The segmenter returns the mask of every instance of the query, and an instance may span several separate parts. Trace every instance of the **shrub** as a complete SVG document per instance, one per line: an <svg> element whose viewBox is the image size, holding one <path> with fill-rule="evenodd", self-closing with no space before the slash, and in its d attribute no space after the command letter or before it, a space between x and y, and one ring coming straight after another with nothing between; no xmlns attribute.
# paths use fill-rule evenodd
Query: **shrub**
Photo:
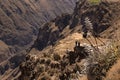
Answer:
<svg viewBox="0 0 120 80"><path fill-rule="evenodd" d="M89 0L90 4L96 5L100 3L102 1L100 0Z"/></svg>
<svg viewBox="0 0 120 80"><path fill-rule="evenodd" d="M51 62L51 60L49 59L48 60L47 58L46 63L48 66Z"/></svg>
<svg viewBox="0 0 120 80"><path fill-rule="evenodd" d="M114 43L111 45L108 46L112 46L108 49L107 47L106 52L102 53L103 54L98 54L98 58L97 56L95 60L97 61L97 64L93 65L89 68L89 71L91 75L96 77L96 79L102 80L102 78L106 76L107 71L115 64L118 58L120 58L120 48L119 44Z"/></svg>
<svg viewBox="0 0 120 80"><path fill-rule="evenodd" d="M54 54L53 57L55 61L59 61L61 58L59 54Z"/></svg>

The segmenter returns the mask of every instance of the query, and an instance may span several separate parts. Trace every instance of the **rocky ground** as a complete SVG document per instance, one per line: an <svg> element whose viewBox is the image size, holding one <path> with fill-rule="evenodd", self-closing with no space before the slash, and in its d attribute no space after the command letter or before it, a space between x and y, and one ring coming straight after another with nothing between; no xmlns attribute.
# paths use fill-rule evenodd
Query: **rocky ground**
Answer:
<svg viewBox="0 0 120 80"><path fill-rule="evenodd" d="M82 1L77 2L74 11L72 15L68 14L66 14L62 15L47 23L41 28L39 29L39 33L37 38L32 47L30 47L27 51L26 59L25 60L19 67L14 69L11 73L8 71L8 73L6 72L4 76L1 76L1 79L6 80L6 79L29 80L35 80L33 79L40 80L67 80L71 79L80 80L103 80L110 79L114 80L118 79L119 80L118 74L115 69L119 70L119 60L116 62L119 57L119 31L120 9L119 2L114 1L110 0L112 1L103 2L98 5L92 5L88 3L84 0L80 0ZM93 28L94 33L95 32L100 35L97 35L98 39L96 41L95 35L90 35L87 39L83 38L82 27L83 26L85 26L85 18L88 17ZM114 71L114 74L111 73ZM79 44L80 41L80 46Z"/></svg>
<svg viewBox="0 0 120 80"><path fill-rule="evenodd" d="M21 1L15 0L11 0L13 1L7 0L0 0L0 74L2 74L7 70L3 68L7 65L12 65L16 66L17 65L22 61L23 61L23 57L21 57L25 55L21 54L22 53L26 54L25 50L32 45L39 31L39 28L42 27L43 24L49 21L62 14L67 13L71 14L72 13L75 6L76 0L56 0L58 1L50 0L19 0ZM16 56L22 60L18 60L19 61L16 65L17 58L16 60ZM15 61L16 62L12 61L11 63L11 59L14 59Z"/></svg>
<svg viewBox="0 0 120 80"><path fill-rule="evenodd" d="M101 3L99 6L93 5L95 6L89 6L85 4L87 3L83 1L83 3L78 2L71 17L67 15L67 17L63 16L60 18L58 18L51 22L46 24L43 29L48 30L47 32L42 32L41 33L42 29L40 29L39 35L35 43L31 48L29 53L26 57L26 61L25 62L21 64L20 68L21 72L22 70L20 78L22 80L28 80L32 79L43 80L72 80L105 80L109 79L114 80L119 80L119 73L115 71L119 71L118 67L120 63L116 60L119 59L119 23L120 17L119 13L120 7L119 5L120 3L115 1L116 2L110 1ZM86 39L84 39L81 32L82 30L82 26L84 26L84 19L86 16L89 17L92 23L95 32L101 33L99 39L95 40L94 36L92 36ZM81 46L76 46L75 43L76 41L80 42ZM69 23L64 23L64 20L66 20L66 18ZM46 34L46 37L41 35ZM114 33L117 32L118 36ZM115 27L117 28L112 28ZM42 47L44 46L45 48Z"/></svg>
<svg viewBox="0 0 120 80"><path fill-rule="evenodd" d="M95 55L93 47L86 41L88 40L84 41L82 36L81 33L75 33L61 40L54 46L50 46L46 48L42 51L41 52L35 49L32 49L28 56L27 55L25 63L21 64L20 68L22 72L21 80L29 80L34 78L35 79L40 80L44 79L55 80L61 79L59 80L73 79L77 80L85 78L89 78L89 76L87 74L88 65L89 67L91 62L92 65L92 63L95 64L97 62L93 59L95 59ZM80 41L81 44L82 42L81 46L77 47L76 48L75 41ZM103 43L98 40L96 41L100 43L97 45L103 45ZM101 38L101 40L105 42L110 40L105 40ZM27 77L30 76L31 74L31 77ZM92 41L95 42L95 40ZM28 70L28 71L26 70L27 68ZM98 54L100 54L99 52ZM40 68L40 72L39 70ZM95 47L95 44L94 45ZM93 62L94 60L94 63ZM27 74L29 75L26 75Z"/></svg>

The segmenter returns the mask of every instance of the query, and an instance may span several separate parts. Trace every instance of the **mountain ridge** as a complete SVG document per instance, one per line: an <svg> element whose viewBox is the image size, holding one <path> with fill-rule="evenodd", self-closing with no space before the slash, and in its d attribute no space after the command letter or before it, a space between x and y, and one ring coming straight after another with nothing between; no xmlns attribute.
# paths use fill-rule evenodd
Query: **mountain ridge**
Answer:
<svg viewBox="0 0 120 80"><path fill-rule="evenodd" d="M120 16L119 13L120 7L118 2L103 2L100 4L96 6L96 5L91 6L90 4L89 8L84 1L79 1L81 2L78 2L74 10L74 12L71 16L70 20L67 21L69 22L65 27L64 24L64 18L66 17L62 16L61 18L58 18L58 23L56 26L57 21L56 19L44 25L43 30L46 31L44 34L48 36L43 36L42 32L41 34L42 29L40 29L40 32L37 39L34 44L29 53L27 57L26 55L26 61L20 65L21 73L22 74L20 78L21 80L26 79L35 79L39 80L45 79L56 80L61 79L59 80L71 79L75 79L82 80L80 79L91 80L97 80L98 77L101 80L102 80L101 75L103 78L102 73L104 76L108 72L98 73L100 75L94 75L90 72L85 76L81 77L82 73L81 71L81 67L84 65L89 65L89 62L86 62L86 61L88 57L84 59L82 54L80 54L82 56L76 56L77 51L75 51L75 46L74 42L79 41L81 45L84 45L88 48L86 49L91 49L89 45L91 44L85 39L82 40L83 36L82 35L82 27L84 24L84 18L88 16L92 23L94 28L95 28L94 31L98 32L98 34L102 32L105 34L108 32L106 32L109 28L113 27L113 24L111 23L115 23L115 18L116 20ZM104 43L107 45L112 38L110 38L106 37L110 35L110 33L108 34L102 38L102 35L104 34L100 34L99 40L97 41L100 46L98 46L101 50L101 52L98 51L96 58L98 58L97 56L107 47L102 44ZM25 66L29 64L31 64L33 73L29 70L25 71L27 72L23 71L27 68L28 69L30 69L30 67ZM94 47L97 44L94 38L94 37L96 36L92 36L93 38L87 38L89 39L95 44ZM29 75L33 75L30 77L29 77L24 73L28 73ZM59 33L52 33L52 31L56 31ZM93 63L93 65L97 66L97 63ZM88 69L92 70L92 67ZM56 35L54 36L51 38L52 35ZM100 40L104 41L103 42L99 41ZM110 64L114 65L113 63ZM118 7L116 6L117 4L118 6ZM63 21L63 22L61 21L62 19ZM85 44L82 43L86 42L85 43ZM43 43L44 45L44 46L42 45ZM78 72L76 71L77 69L78 71ZM53 39L53 44L52 42ZM84 71L83 74L84 76ZM82 9L81 7L82 5ZM57 34L57 38L56 36ZM55 38L55 42L54 40ZM78 52L79 53L79 49ZM31 60L32 58L32 62Z"/></svg>
<svg viewBox="0 0 120 80"><path fill-rule="evenodd" d="M24 59L26 53L26 49L30 47L33 43L36 38L39 31L38 31L40 27L42 27L43 24L64 13L68 13L71 14L75 5L75 4L77 0L40 0L11 0L1 0L0 3L0 40L1 41L0 46L3 46L2 48L4 48L4 52L3 49L0 49L0 56L1 54L0 62L1 60L0 69L0 75L1 73L3 74L8 70L9 73L9 69L15 69L13 68L19 65ZM4 46L8 46L8 48L4 47ZM5 66L7 66L7 69L5 69ZM17 61L18 59L18 63ZM47 6L48 5L50 6Z"/></svg>

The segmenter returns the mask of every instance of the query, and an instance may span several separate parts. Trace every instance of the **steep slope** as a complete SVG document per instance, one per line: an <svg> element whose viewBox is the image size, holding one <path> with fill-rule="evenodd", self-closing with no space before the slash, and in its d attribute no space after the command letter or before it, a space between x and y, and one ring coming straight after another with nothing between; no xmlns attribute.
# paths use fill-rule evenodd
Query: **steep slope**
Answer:
<svg viewBox="0 0 120 80"><path fill-rule="evenodd" d="M57 17L56 19L49 22L44 25L39 29L39 33L37 38L34 44L30 49L26 58L25 62L23 62L20 66L20 72L18 68L11 71L11 70L5 73L5 75L2 75L0 78L3 79L18 79L18 77L22 80L38 79L54 80L58 80L59 78L62 80L67 79L70 77L73 79L75 79L77 73L79 74L83 68L81 68L82 66L87 64L85 58L86 60L86 56L80 54L79 53L77 57L75 55L77 52L74 47L74 43L76 40L80 40L82 45L84 42L90 45L89 42L85 41L85 39L82 39L81 29L84 24L84 19L85 17L89 17L93 25L95 31L99 33L105 30L104 34L101 34L102 37L107 31L109 26L109 28L113 27L112 23L115 23L117 18L120 16L119 14L120 9L119 2L108 2L110 3L103 2L98 5L87 5L88 3L83 0L82 0L77 3L77 4L72 15L67 14ZM99 38L102 40L106 43L108 42L107 36L103 37L105 38ZM85 80L88 78L89 78L94 76L84 76ZM65 53L69 52L69 48L71 52L67 54ZM88 46L86 47L90 47L92 46ZM95 43L94 39L93 42ZM100 41L99 44L101 45ZM82 48L83 50L83 45ZM80 60L83 59L82 61ZM83 73L84 75L84 70ZM77 67L77 71L76 69Z"/></svg>
<svg viewBox="0 0 120 80"><path fill-rule="evenodd" d="M82 75L81 77L79 76L79 80L83 79L81 78L87 77L86 75L83 77L82 73L81 72L83 68L81 67L85 65L84 60L81 60L87 57L88 59L88 56L85 56L81 53L77 55L77 53L75 49L76 45L75 44L76 41L80 41L81 45L81 46L79 51L78 50L78 54L80 51L85 51L83 50L85 49L81 49L81 48L85 48L83 47L86 46L89 48L91 48L88 41L84 39L83 38L81 33L72 33L72 34L68 36L63 39L59 40L54 46L49 46L44 49L45 50L40 51L33 48L30 52L26 57L26 61L20 65L21 75L19 78L21 80L28 80L33 79L40 80L44 79L55 80L75 79L75 80L77 79L76 76L78 76L80 74L76 75L77 71ZM105 42L109 41L106 39L100 39ZM101 43L98 41L96 41L100 43L97 45L101 45L103 43ZM94 38L93 41L95 42ZM75 59L75 63L74 61ZM95 46L95 43L94 44ZM28 65L30 66L27 66ZM30 75L32 76L29 76Z"/></svg>
<svg viewBox="0 0 120 80"><path fill-rule="evenodd" d="M119 5L120 3L112 2L113 3L109 2L110 3L106 2L103 2L98 5L86 5L90 3L88 3L83 0L84 1L78 2L77 1L76 6L72 15L67 14L65 15L60 16L62 17L58 17L54 20L44 25L43 28L40 28L38 37L33 46L34 47L40 50L45 49L43 48L47 46L48 45L54 45L55 42L60 39L65 37L71 33L76 31L77 33L77 31L81 32L82 31L82 27L86 26L84 25L85 17L89 17L90 20L92 24L93 28L94 31L99 34L100 33L107 29L109 27L118 19L119 19L120 15L119 16L120 7Z"/></svg>
<svg viewBox="0 0 120 80"><path fill-rule="evenodd" d="M48 22L56 17L65 13L72 14L73 10L75 6L75 4L77 0L11 0L0 0L0 74L4 74L6 70L7 70L6 74L9 73L23 61L25 56L23 55L26 53L25 50L32 45L39 31L39 27L40 29L44 23ZM7 67L7 69L6 69L6 65Z"/></svg>
<svg viewBox="0 0 120 80"><path fill-rule="evenodd" d="M19 1L17 0L11 0L13 1L7 0L1 0L0 3L0 35L0 39L8 45L13 46L16 50L18 52L28 47L31 43L37 37L34 37L38 34L38 30L44 23L49 21L57 16L58 16L64 13L68 13L71 14L75 5L76 0L57 0L24 0Z"/></svg>
<svg viewBox="0 0 120 80"><path fill-rule="evenodd" d="M83 65L89 65L89 63L91 64L94 62L86 62L87 59L89 59L90 55L86 54L88 56L87 57L81 54L77 54L77 52L82 54L83 46L80 46L82 47L82 51L81 48L77 51L74 46L75 44L73 43L77 40L80 41L83 45L87 46L87 49L89 49L92 51L90 44L86 39L83 39L81 32L82 26L84 26L84 19L85 17L89 17L93 25L94 31L98 32L96 33L101 33L100 36L107 35L106 36L102 38L100 38L103 42L106 43L112 40L107 37L112 33L110 33L106 35L108 29L111 28L113 28L113 23L116 23L120 16L120 7L119 2L103 2L98 5L87 5L88 3L83 1L86 1L84 0L77 2L76 6L72 15L69 15L67 14L57 18L54 20L46 24L45 24L43 28L40 28L38 37L34 44L31 48L29 53L26 57L26 61L20 65L21 75L19 79L24 80L34 79L41 80L64 80L68 79L89 80L98 80L96 76L95 76L89 72L88 74L86 73L85 72L83 67L86 67ZM91 40L92 40L93 44L96 42L94 38L87 38ZM97 41L98 43L98 45L103 45L103 43ZM104 51L104 50L106 46L103 46L101 52ZM99 76L104 75L107 73L105 71L105 74L100 73L100 75L96 75ZM97 58L98 58L98 54L94 57ZM94 66L100 66L95 64L98 64L96 63L95 63ZM104 31L103 35L101 32L103 32ZM93 57L92 55L92 59L94 59ZM100 48L102 47L100 46L99 46ZM88 69L91 70L91 69L92 68ZM84 76L83 76L84 74L86 75ZM82 73L82 78L81 75Z"/></svg>
<svg viewBox="0 0 120 80"><path fill-rule="evenodd" d="M115 80L119 80L120 78L120 66L119 68L120 64L120 60L117 61L117 62L110 70L107 74L107 78L106 76L105 80L110 80L108 79Z"/></svg>
<svg viewBox="0 0 120 80"><path fill-rule="evenodd" d="M120 29L120 22L119 24L120 20L120 17L117 18L119 19L114 20L115 22L111 25L112 26L108 28L108 29L101 33L102 37L106 37L110 39L116 38L116 40L119 40L120 38L120 34L119 36L120 32L119 33Z"/></svg>
<svg viewBox="0 0 120 80"><path fill-rule="evenodd" d="M0 63L5 60L10 56L14 55L15 53L14 49L13 51L11 47L7 45L2 41L0 41L0 46L1 44L0 49Z"/></svg>
<svg viewBox="0 0 120 80"><path fill-rule="evenodd" d="M29 44L33 40L33 36L37 34L38 32L38 30L44 22L46 22L64 13L72 13L73 7L74 9L75 1L71 0L71 1L66 0L60 1L62 0L53 1L55 0L48 1L50 0L23 0L19 1L13 0L15 1L5 0L7 1L1 0L0 3L0 21L1 31L0 39L4 41L6 44L10 45L14 45L23 46Z"/></svg>

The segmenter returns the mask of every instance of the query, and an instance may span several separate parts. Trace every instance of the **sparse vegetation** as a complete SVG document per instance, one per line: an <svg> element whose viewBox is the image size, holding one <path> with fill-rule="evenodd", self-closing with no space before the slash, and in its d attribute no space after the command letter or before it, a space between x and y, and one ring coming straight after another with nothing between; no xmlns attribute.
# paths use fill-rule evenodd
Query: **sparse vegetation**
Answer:
<svg viewBox="0 0 120 80"><path fill-rule="evenodd" d="M83 43L84 43L85 39L82 38L82 36L81 34L81 38L78 38L78 35L73 37L73 35L68 36L68 38L64 37L65 38L64 40L60 40L58 41L59 43L54 46L54 45L50 48L52 48L50 51L49 47L40 52L41 54L37 54L38 51L36 51L36 54L39 55L39 63L37 67L34 63L32 59L30 62L28 58L26 62L25 63L27 64L20 69L24 69L23 71L24 73L24 70L32 75L34 75L35 74L31 72L37 68L38 69L36 73L39 75L39 79L38 76L34 76L34 78L38 79L49 80L47 79L54 80L76 80L80 78L80 80L82 80L81 78L81 74L82 76L84 75L89 79L87 80L103 80L103 79L106 75L106 74L109 70L116 62L120 55L120 47L118 43L111 42L110 39L108 39L104 42L106 43L105 45L101 44L100 45L98 41L98 46L96 42L95 42L96 40L95 39L91 37L92 39L91 38L91 43L87 42L85 45L85 49L84 46L82 44L82 39L84 40ZM93 10L90 8L88 8L88 12L87 14L86 12L84 13L88 15L84 15L84 17L89 17L90 20L86 21L90 23L91 23L87 25L89 26L92 25L93 28L95 25L96 24L100 27L99 25L101 24L102 20L107 19L109 22L109 19L104 17L104 15L109 14L109 9L108 11L104 5L107 5L104 3L102 7L98 5L98 6L95 10L95 7L93 8L94 10ZM98 4L100 0L91 0L91 3L96 5L97 4ZM75 42L75 39L79 39L81 40L81 42L76 44L74 47L73 43ZM109 40L111 44L112 43L114 44L106 45ZM49 24L50 28L52 26L52 22L50 26ZM74 30L70 33L73 34ZM80 13L80 12L75 9L78 12L76 13ZM103 40L105 39L101 38L99 39ZM88 50L89 51L84 51L84 50ZM92 10L89 11L89 10L90 9ZM100 14L104 13L103 14L103 15ZM102 18L100 17L102 16L103 16ZM77 32L77 30L74 31ZM93 31L92 29L91 33ZM90 37L88 38L89 40L90 38ZM92 43L93 45L93 46L91 45ZM97 48L97 49L94 48L98 47ZM67 51L64 50L68 49L67 50ZM41 56L42 53L43 56ZM74 15L77 16L79 15ZM100 16L99 18L98 15ZM97 16L98 18L96 19ZM107 23L109 24L108 21ZM40 40L39 38L38 41ZM95 41L92 40L94 39ZM35 42L38 43L40 42ZM22 75L25 76L27 75ZM79 6L78 4L77 6ZM102 13L101 11L102 9ZM91 17L93 16L93 18ZM109 15L108 17L110 17ZM60 21L62 21L61 19ZM92 23L93 22L93 25L92 24ZM104 28L103 30L105 30ZM78 34L80 34L79 32ZM31 68L32 66L32 70ZM92 16L91 15L92 13ZM95 23L94 22L95 20ZM60 26L61 28L61 25ZM69 28L69 25L68 26ZM43 40L44 42L44 39ZM91 76L91 79L90 78Z"/></svg>
<svg viewBox="0 0 120 80"><path fill-rule="evenodd" d="M53 54L53 57L55 61L57 61L61 59L60 55L58 54Z"/></svg>
<svg viewBox="0 0 120 80"><path fill-rule="evenodd" d="M95 76L96 78L96 80L103 80L104 78L105 76L106 78L106 74L108 71L116 62L120 57L120 48L119 44L113 43L113 44L108 46L106 49L104 47L105 51L105 52L101 54L98 54L98 57L93 57L95 58L95 62L97 62L97 64L92 66L92 67L89 68L89 73L90 71L91 76Z"/></svg>
<svg viewBox="0 0 120 80"><path fill-rule="evenodd" d="M90 3L94 5L98 5L101 1L102 0L89 0Z"/></svg>

